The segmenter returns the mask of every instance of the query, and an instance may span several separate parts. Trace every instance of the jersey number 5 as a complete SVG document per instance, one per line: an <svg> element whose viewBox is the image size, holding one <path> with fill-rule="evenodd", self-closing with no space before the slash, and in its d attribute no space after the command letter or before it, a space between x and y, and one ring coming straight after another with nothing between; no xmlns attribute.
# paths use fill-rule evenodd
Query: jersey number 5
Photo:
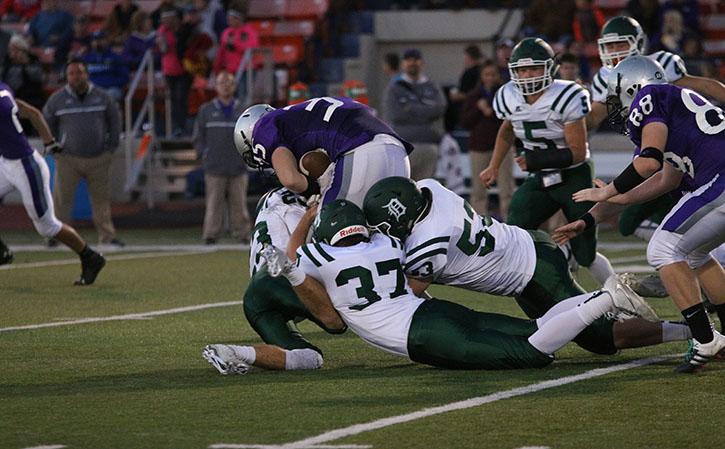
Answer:
<svg viewBox="0 0 725 449"><path fill-rule="evenodd" d="M544 121L523 121L522 123L525 133L525 137L528 141L536 143L540 143L544 145L543 147L537 146L538 149L547 149L554 150L557 148L555 143L551 140L546 138L533 136L533 131L539 129L547 129L546 122Z"/></svg>

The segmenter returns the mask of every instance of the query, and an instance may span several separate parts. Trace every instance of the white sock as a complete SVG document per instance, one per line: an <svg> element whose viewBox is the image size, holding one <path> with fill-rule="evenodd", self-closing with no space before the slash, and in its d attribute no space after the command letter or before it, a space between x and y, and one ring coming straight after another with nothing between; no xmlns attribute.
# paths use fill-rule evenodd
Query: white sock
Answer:
<svg viewBox="0 0 725 449"><path fill-rule="evenodd" d="M584 294L568 298L556 304L551 308L541 317L536 320L537 326L539 328L543 327L546 322L555 316L574 308L580 303L584 301L589 298L593 294L589 293Z"/></svg>
<svg viewBox="0 0 725 449"><path fill-rule="evenodd" d="M241 360L250 365L253 365L256 360L256 350L251 346L247 346L229 345L234 351L234 352Z"/></svg>
<svg viewBox="0 0 725 449"><path fill-rule="evenodd" d="M658 226L658 224L653 222L649 220L644 220L636 229L633 234L643 240L648 242L651 238Z"/></svg>
<svg viewBox="0 0 725 449"><path fill-rule="evenodd" d="M592 275L600 284L600 285L604 285L604 282L611 276L615 274L612 266L608 259L603 255L597 251L594 260L591 265L587 267Z"/></svg>
<svg viewBox="0 0 725 449"><path fill-rule="evenodd" d="M293 350L287 350L286 353L285 370L298 370L319 369L323 364L323 358L318 352L311 349L297 349Z"/></svg>
<svg viewBox="0 0 725 449"><path fill-rule="evenodd" d="M543 326L528 339L529 343L542 353L552 354L572 340L583 330L595 320L615 308L610 294L604 291L599 291L588 295L589 297L574 307L547 320Z"/></svg>
<svg viewBox="0 0 725 449"><path fill-rule="evenodd" d="M662 342L679 341L683 341L692 338L691 330L687 324L683 323L667 321L661 321L662 329Z"/></svg>

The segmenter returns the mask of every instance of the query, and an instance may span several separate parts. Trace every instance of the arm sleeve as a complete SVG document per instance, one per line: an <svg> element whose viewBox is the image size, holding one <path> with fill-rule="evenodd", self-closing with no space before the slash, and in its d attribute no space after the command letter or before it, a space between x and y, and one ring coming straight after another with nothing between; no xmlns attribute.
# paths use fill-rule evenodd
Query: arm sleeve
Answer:
<svg viewBox="0 0 725 449"><path fill-rule="evenodd" d="M498 90L494 96L493 107L497 117L501 120L509 120L511 112L507 103L506 96L506 91L509 85L507 82L507 84L498 89Z"/></svg>
<svg viewBox="0 0 725 449"><path fill-rule="evenodd" d="M564 99L562 96L563 105L556 108L556 112L558 112L562 115L562 119L565 124L578 120L586 116L591 109L590 95L588 91L577 84L571 93L567 92Z"/></svg>
<svg viewBox="0 0 725 449"><path fill-rule="evenodd" d="M321 277L319 269L319 262L315 259L308 256L308 254L312 254L312 249L308 248L312 245L305 244L296 251L298 267L304 271L306 275L314 278L320 281Z"/></svg>
<svg viewBox="0 0 725 449"><path fill-rule="evenodd" d="M414 251L410 251L405 255L404 272L412 277L430 280L435 279L445 266L447 262L447 258L448 242L442 242L417 251L413 248Z"/></svg>
<svg viewBox="0 0 725 449"><path fill-rule="evenodd" d="M665 78L669 83L673 83L683 77L687 72L684 62L680 56L675 54L663 51L654 59L661 64L664 69L665 74Z"/></svg>
<svg viewBox="0 0 725 449"><path fill-rule="evenodd" d="M596 74L592 80L592 92L591 101L605 104L608 90L607 81L602 75L601 69Z"/></svg>

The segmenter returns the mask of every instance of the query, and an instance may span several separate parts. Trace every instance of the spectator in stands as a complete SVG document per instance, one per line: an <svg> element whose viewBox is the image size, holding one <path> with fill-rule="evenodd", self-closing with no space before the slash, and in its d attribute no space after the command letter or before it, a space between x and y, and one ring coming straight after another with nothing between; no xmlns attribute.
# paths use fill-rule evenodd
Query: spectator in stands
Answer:
<svg viewBox="0 0 725 449"><path fill-rule="evenodd" d="M171 10L176 10L181 20L181 11L176 9L175 0L161 0L157 8L151 13L152 25L154 29L158 29L161 24L161 15L164 11Z"/></svg>
<svg viewBox="0 0 725 449"><path fill-rule="evenodd" d="M201 17L197 9L191 8L184 12L184 21L187 26L191 27L191 31L188 39L186 45L182 60L183 68L193 77L206 79L210 72L211 68L211 64L207 56L208 51L214 47L214 42L209 34L200 29Z"/></svg>
<svg viewBox="0 0 725 449"><path fill-rule="evenodd" d="M699 2L696 0L668 0L662 3L660 11L663 25L665 21L664 17L667 12L673 10L677 11L680 13L682 20L682 24L685 29L696 34L700 35L699 12Z"/></svg>
<svg viewBox="0 0 725 449"><path fill-rule="evenodd" d="M688 74L692 76L705 76L705 68L709 63L708 59L704 57L702 44L699 38L693 34L687 33L682 40L682 55ZM718 78L716 74L714 78Z"/></svg>
<svg viewBox="0 0 725 449"><path fill-rule="evenodd" d="M575 41L582 43L595 43L599 35L600 31L605 22L605 17L601 10L593 5L592 0L576 0L576 9L574 15L574 19L572 23L572 29Z"/></svg>
<svg viewBox="0 0 725 449"><path fill-rule="evenodd" d="M654 49L667 51L678 55L681 51L681 44L686 31L683 21L683 15L676 9L670 9L663 12L662 30L661 34L653 39L653 45Z"/></svg>
<svg viewBox="0 0 725 449"><path fill-rule="evenodd" d="M487 188L475 174L483 170L490 162L498 130L502 122L497 118L492 106L495 93L502 84L497 65L494 61L489 60L483 63L479 83L467 96L461 112L461 125L470 131L468 146L472 177L470 200L471 204L478 214L489 215ZM509 152L505 158L497 180L497 184L499 191L499 213L502 220L506 218L514 189L513 166L513 152Z"/></svg>
<svg viewBox="0 0 725 449"><path fill-rule="evenodd" d="M56 175L54 193L57 214L61 221L69 223L76 189L81 178L86 180L91 203L93 221L99 236L99 242L123 247L123 242L116 238L116 231L112 222L110 202L110 169L113 151L119 146L121 119L117 104L105 91L94 86L89 80L88 68L81 60L73 60L66 65L65 73L67 84L51 95L43 109L44 115L54 135L60 136L64 152L56 154Z"/></svg>
<svg viewBox="0 0 725 449"><path fill-rule="evenodd" d="M73 36L70 47L69 54L69 58L72 59L79 58L86 54L91 49L92 33L89 26L89 20L87 16L83 15L75 18L73 28Z"/></svg>
<svg viewBox="0 0 725 449"><path fill-rule="evenodd" d="M579 58L571 53L563 53L559 59L560 65L558 74L560 79L570 81L574 81L580 84L584 84L580 78L580 71Z"/></svg>
<svg viewBox="0 0 725 449"><path fill-rule="evenodd" d="M496 62L502 82L505 83L510 80L510 74L508 65L512 50L515 44L511 39L502 39L497 42L495 52Z"/></svg>
<svg viewBox="0 0 725 449"><path fill-rule="evenodd" d="M660 31L660 5L659 0L630 0L626 8L628 15L638 21L647 36L651 36L658 35Z"/></svg>
<svg viewBox="0 0 725 449"><path fill-rule="evenodd" d="M227 15L228 27L223 31L220 41L213 67L214 72L226 71L230 73L235 74L240 64L247 49L254 48L258 48L260 44L258 32L253 26L245 23L245 13L238 9L229 9Z"/></svg>
<svg viewBox="0 0 725 449"><path fill-rule="evenodd" d="M0 17L3 21L16 22L23 22L31 20L40 10L41 2L40 0L3 0L0 4Z"/></svg>
<svg viewBox="0 0 725 449"><path fill-rule="evenodd" d="M524 14L524 34L527 36L539 36L550 42L555 42L568 35L571 35L571 25L574 19L575 7L575 0L532 0Z"/></svg>
<svg viewBox="0 0 725 449"><path fill-rule="evenodd" d="M448 132L458 127L461 107L468 94L479 84L481 65L483 57L481 50L477 45L470 45L465 48L463 53L464 59L464 70L459 78L458 85L451 87L448 91L448 103L445 114L445 128Z"/></svg>
<svg viewBox="0 0 725 449"><path fill-rule="evenodd" d="M445 109L445 98L439 86L428 78L423 72L424 61L421 52L417 49L409 49L403 54L402 69L402 74L387 86L385 94L385 117L399 135L413 145L415 149L410 155L411 177L416 180L432 177L435 171L439 150L439 143L442 136L440 122Z"/></svg>
<svg viewBox="0 0 725 449"><path fill-rule="evenodd" d="M9 57L8 56L9 47L10 39L12 38L12 34L4 29L0 28L0 72L2 72L3 68L8 62Z"/></svg>
<svg viewBox="0 0 725 449"><path fill-rule="evenodd" d="M132 16L130 26L131 32L124 45L122 56L125 62L130 69L135 70L141 62L141 61L147 50L153 49L156 43L156 33L152 28L152 23L149 14L142 10L139 10Z"/></svg>
<svg viewBox="0 0 725 449"><path fill-rule="evenodd" d="M230 231L233 238L242 243L249 243L250 218L247 206L247 193L248 179L246 166L241 156L235 149L233 133L237 118L244 112L244 105L234 98L235 85L233 74L223 71L217 74L215 81L216 98L202 105L196 118L194 129L194 146L199 156L203 161L206 197L206 208L203 229L203 238L206 244L216 244L222 230L224 211L228 210Z"/></svg>
<svg viewBox="0 0 725 449"><path fill-rule="evenodd" d="M383 72L388 78L393 78L399 74L400 68L400 58L398 54L393 52L389 52L384 55L383 64Z"/></svg>
<svg viewBox="0 0 725 449"><path fill-rule="evenodd" d="M114 100L119 101L123 98L123 91L129 80L129 70L123 58L118 54L112 51L109 45L110 43L107 36L104 31L98 31L92 34L91 48L81 59L86 65L90 80L94 85L103 88Z"/></svg>
<svg viewBox="0 0 725 449"><path fill-rule="evenodd" d="M226 16L224 9L218 0L194 0L194 7L199 12L201 19L199 27L199 31L206 33L217 43L227 25Z"/></svg>
<svg viewBox="0 0 725 449"><path fill-rule="evenodd" d="M107 18L105 25L105 30L111 45L123 45L131 31L131 17L140 9L133 0L119 0Z"/></svg>
<svg viewBox="0 0 725 449"><path fill-rule="evenodd" d="M65 63L73 36L73 16L67 11L60 8L60 2L57 0L42 0L41 9L33 18L30 22L28 28L28 33L31 40L31 46L51 47L55 49L55 63L59 65Z"/></svg>
<svg viewBox="0 0 725 449"><path fill-rule="evenodd" d="M176 8L171 8L163 11L161 15L161 25L156 34L157 46L161 54L161 68L165 78L171 101L173 134L178 137L185 134L188 105L188 96L191 85L192 79L188 72L183 68L182 61L183 55L189 35L192 30L186 26L182 26Z"/></svg>
<svg viewBox="0 0 725 449"><path fill-rule="evenodd" d="M4 66L2 72L2 80L13 90L15 97L25 101L33 106L41 109L44 102L43 85L43 69L36 56L30 53L30 47L28 41L23 37L16 34L11 37L8 48L8 60Z"/></svg>

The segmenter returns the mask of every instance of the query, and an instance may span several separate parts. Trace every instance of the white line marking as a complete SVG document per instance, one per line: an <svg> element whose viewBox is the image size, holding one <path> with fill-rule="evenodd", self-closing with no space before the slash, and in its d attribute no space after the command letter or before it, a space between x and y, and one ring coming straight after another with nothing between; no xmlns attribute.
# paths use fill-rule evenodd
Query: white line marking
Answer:
<svg viewBox="0 0 725 449"><path fill-rule="evenodd" d="M638 265L619 265L613 266L616 272L620 273L624 273L626 272L639 274L644 273L653 273L657 271L650 265L642 265L636 264Z"/></svg>
<svg viewBox="0 0 725 449"><path fill-rule="evenodd" d="M640 255L630 256L614 258L609 258L610 263L615 264L619 264L635 262L642 262L646 263L646 257L645 253Z"/></svg>
<svg viewBox="0 0 725 449"><path fill-rule="evenodd" d="M138 259L177 256L183 256L200 254L203 251L182 251L180 252L162 252L150 253L130 254L111 256L105 257L109 261L132 260ZM79 264L79 258L75 258L73 259L67 259L47 261L6 265L0 266L0 270L8 270L30 268L36 268L67 265Z"/></svg>
<svg viewBox="0 0 725 449"><path fill-rule="evenodd" d="M44 445L42 446L38 446L26 448L24 449L60 449L68 447L65 445Z"/></svg>
<svg viewBox="0 0 725 449"><path fill-rule="evenodd" d="M208 303L162 310L104 317L93 317L64 321L0 328L0 333L21 330L25 330L64 326L99 322L144 319L151 317L183 313L213 308L241 305L243 301L229 301L231 302Z"/></svg>
<svg viewBox="0 0 725 449"><path fill-rule="evenodd" d="M209 445L210 448L222 448L245 449L278 449L283 446L273 445L253 444L249 445L235 444L222 444ZM358 445L353 444L349 445L315 445L307 446L306 449L368 449L374 447L371 445Z"/></svg>
<svg viewBox="0 0 725 449"><path fill-rule="evenodd" d="M418 411L402 415L394 416L326 432L316 436L297 441L276 446L244 445L225 444L221 443L210 445L208 449L236 449L261 447L259 449L302 449L315 448L319 444L328 442L370 431L387 427L453 411L468 409L501 400L537 392L613 373L660 362L672 358L680 356L680 354L675 354L664 356L642 359L618 365L591 370L584 373L541 382L488 395L456 402L441 406L423 409Z"/></svg>
<svg viewBox="0 0 725 449"><path fill-rule="evenodd" d="M519 449L550 449L550 447L546 446L527 446L518 448Z"/></svg>
<svg viewBox="0 0 725 449"><path fill-rule="evenodd" d="M171 244L147 244L127 245L122 247L104 244L98 245L92 245L92 248L111 253L116 252L164 251L192 251L213 252L223 250L240 250L249 249L249 244L217 244L213 245L197 244ZM43 253L52 252L71 252L71 250L63 245L55 247L48 247L44 245L34 244L29 244L25 245L9 245L10 249L15 252L39 252Z"/></svg>
<svg viewBox="0 0 725 449"><path fill-rule="evenodd" d="M605 242L597 241L597 248L612 251L616 251L631 250L638 249L645 250L647 246L647 243L642 241L626 242Z"/></svg>

